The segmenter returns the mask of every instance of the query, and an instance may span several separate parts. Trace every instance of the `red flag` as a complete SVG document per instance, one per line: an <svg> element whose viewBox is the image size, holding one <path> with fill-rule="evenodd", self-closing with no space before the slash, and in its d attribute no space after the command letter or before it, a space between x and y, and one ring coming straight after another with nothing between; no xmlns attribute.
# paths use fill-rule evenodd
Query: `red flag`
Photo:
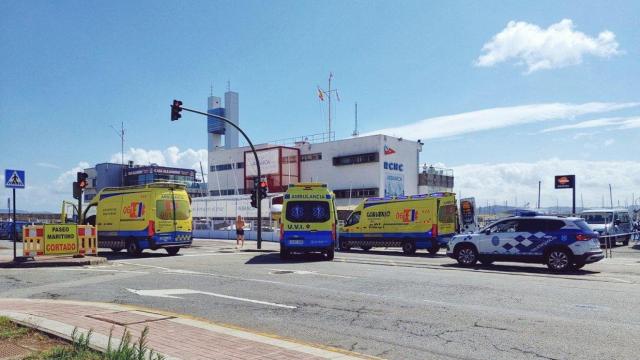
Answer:
<svg viewBox="0 0 640 360"><path fill-rule="evenodd" d="M322 90L318 87L318 96L321 101L324 101L324 94Z"/></svg>

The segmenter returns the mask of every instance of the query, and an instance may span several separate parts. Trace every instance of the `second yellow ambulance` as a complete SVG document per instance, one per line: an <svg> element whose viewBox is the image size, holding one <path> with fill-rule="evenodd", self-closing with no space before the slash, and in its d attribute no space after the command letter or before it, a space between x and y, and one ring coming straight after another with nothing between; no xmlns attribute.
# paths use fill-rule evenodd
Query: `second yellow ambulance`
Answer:
<svg viewBox="0 0 640 360"><path fill-rule="evenodd" d="M339 242L341 250L347 250L353 247L360 247L366 251L374 247L401 247L405 254L413 254L418 249L426 249L432 254L437 253L440 247L446 244L450 238L456 234L458 229L458 217L455 194L451 193L436 193L427 195L402 196L366 199L356 207L339 232Z"/></svg>

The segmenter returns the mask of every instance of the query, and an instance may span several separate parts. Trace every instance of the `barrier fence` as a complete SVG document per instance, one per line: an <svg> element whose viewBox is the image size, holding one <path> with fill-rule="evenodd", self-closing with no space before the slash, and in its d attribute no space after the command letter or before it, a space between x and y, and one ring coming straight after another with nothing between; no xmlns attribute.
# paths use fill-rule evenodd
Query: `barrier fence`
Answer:
<svg viewBox="0 0 640 360"><path fill-rule="evenodd" d="M244 233L245 240L255 240L257 236L257 216L256 209L250 206L250 199L247 195L237 196L229 196L194 198L192 203L193 219L193 237L198 238L223 239L236 239L236 219L238 215L242 216L245 222ZM276 209L278 205L273 206L271 198L263 199L262 206L262 241L279 242L279 229L278 220L281 213Z"/></svg>
<svg viewBox="0 0 640 360"><path fill-rule="evenodd" d="M98 254L97 231L95 227L91 225L59 224L49 224L45 225L31 225L23 227L23 257L33 257L47 255L76 255L81 256Z"/></svg>

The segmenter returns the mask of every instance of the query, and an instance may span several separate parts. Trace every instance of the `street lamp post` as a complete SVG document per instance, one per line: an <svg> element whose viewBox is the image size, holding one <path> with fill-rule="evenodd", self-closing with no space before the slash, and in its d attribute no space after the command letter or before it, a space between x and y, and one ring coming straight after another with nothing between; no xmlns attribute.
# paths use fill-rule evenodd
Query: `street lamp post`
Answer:
<svg viewBox="0 0 640 360"><path fill-rule="evenodd" d="M257 173L258 181L261 181L261 171L260 164L257 153L253 144L249 138L243 130L235 124L226 118L222 116L207 113L183 107L181 101L174 100L173 105L171 105L172 111L172 121L176 120L180 118L179 112L182 110L210 117L216 118L232 126L241 133L249 145L256 161ZM257 213L257 249L261 249L261 244L262 240L261 236L262 230L261 207L261 196L260 191L256 191ZM174 112L178 114L174 119Z"/></svg>

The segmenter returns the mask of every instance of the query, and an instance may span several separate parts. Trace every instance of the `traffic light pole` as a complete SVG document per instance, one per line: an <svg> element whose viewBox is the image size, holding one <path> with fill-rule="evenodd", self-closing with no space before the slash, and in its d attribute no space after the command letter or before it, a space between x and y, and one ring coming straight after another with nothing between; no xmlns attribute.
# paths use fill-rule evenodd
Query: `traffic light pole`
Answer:
<svg viewBox="0 0 640 360"><path fill-rule="evenodd" d="M249 138L243 130L235 124L226 118L221 116L207 113L187 108L180 106L179 108L186 111L202 115L209 117L213 117L218 119L232 126L240 132L248 143L254 156L256 163L257 171L257 175L258 179L261 179L261 171L260 164L257 153L253 144ZM257 249L261 249L261 244L262 240L261 236L262 230L261 205L261 195L259 191L256 192L257 212Z"/></svg>

